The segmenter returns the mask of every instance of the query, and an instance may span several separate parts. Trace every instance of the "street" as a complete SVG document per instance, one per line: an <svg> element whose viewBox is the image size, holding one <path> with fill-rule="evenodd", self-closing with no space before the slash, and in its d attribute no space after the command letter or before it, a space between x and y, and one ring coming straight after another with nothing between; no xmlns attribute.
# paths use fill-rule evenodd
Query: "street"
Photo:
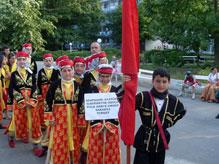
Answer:
<svg viewBox="0 0 219 164"><path fill-rule="evenodd" d="M185 117L181 120L177 122L175 126L169 129L171 136L171 140L169 145L170 149L167 151L166 156L165 164L218 164L219 162L219 120L214 118L219 112L219 104L213 103L202 102L197 97L194 101L189 97L180 97L180 99L183 103L187 111ZM31 151L33 145L29 144L24 144L18 141L16 143L16 148L11 149L8 145L7 140L7 136L3 134L4 130L0 130L0 164L43 164L46 157L39 158L34 156ZM122 164L126 164L126 148L121 140L121 146ZM136 132L141 124L140 117L136 111ZM151 88L151 86L147 84L144 88L139 86L139 91ZM132 147L132 162L133 160L135 151ZM177 90L170 90L170 93L177 94Z"/></svg>
<svg viewBox="0 0 219 164"><path fill-rule="evenodd" d="M193 100L187 97L185 98L179 98L184 103L187 113L185 117L181 120L173 127L169 129L172 135L171 136L170 148L167 152L166 159L166 164L219 164L219 148L219 120L215 119L215 117L219 111L219 104L212 104L205 102L201 102L199 99ZM16 142L16 148L12 149L8 147L7 142L7 136L3 134L3 129L0 132L0 157L0 164L39 164L44 163L45 157L41 158L35 157L31 152L31 144L24 144L20 142ZM122 164L125 164L125 158L126 151L125 147L121 141L122 147L121 151L122 157ZM136 131L141 123L138 114L136 114ZM132 148L132 161L134 154L134 148Z"/></svg>

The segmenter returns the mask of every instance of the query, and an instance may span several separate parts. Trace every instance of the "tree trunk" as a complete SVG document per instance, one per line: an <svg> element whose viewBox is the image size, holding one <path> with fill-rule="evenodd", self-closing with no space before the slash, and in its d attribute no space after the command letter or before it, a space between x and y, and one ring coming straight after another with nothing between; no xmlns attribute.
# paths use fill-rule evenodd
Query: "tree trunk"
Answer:
<svg viewBox="0 0 219 164"><path fill-rule="evenodd" d="M215 66L219 67L219 32L217 29L214 33L214 49L215 61L214 59L215 63ZM215 17L216 17L218 10L218 0L214 0L214 7Z"/></svg>
<svg viewBox="0 0 219 164"><path fill-rule="evenodd" d="M219 32L215 32L214 37L214 49L215 61L214 59L215 62L215 66L219 67Z"/></svg>

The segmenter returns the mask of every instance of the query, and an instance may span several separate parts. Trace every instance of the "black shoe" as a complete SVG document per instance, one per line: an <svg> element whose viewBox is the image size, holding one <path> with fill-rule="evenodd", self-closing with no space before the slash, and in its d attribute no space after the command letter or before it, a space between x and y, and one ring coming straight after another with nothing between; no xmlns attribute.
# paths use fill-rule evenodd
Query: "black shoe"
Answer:
<svg viewBox="0 0 219 164"><path fill-rule="evenodd" d="M216 117L216 119L219 119L219 113Z"/></svg>
<svg viewBox="0 0 219 164"><path fill-rule="evenodd" d="M6 129L7 127L2 125L1 123L0 125L0 129Z"/></svg>

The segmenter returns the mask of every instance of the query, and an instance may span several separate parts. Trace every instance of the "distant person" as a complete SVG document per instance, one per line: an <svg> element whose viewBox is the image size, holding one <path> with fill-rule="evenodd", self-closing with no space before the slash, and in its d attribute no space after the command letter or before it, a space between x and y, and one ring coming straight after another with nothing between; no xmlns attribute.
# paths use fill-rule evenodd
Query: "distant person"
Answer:
<svg viewBox="0 0 219 164"><path fill-rule="evenodd" d="M219 77L218 72L216 67L214 67L211 69L211 73L208 76L208 83L203 90L200 97L201 99L201 100L210 102L214 102L215 100L215 93L217 89L218 91L219 87Z"/></svg>
<svg viewBox="0 0 219 164"><path fill-rule="evenodd" d="M183 96L181 95L185 92L185 88L187 88L191 87L192 89L192 99L195 99L195 90L198 85L198 82L192 74L192 73L191 71L187 71L185 77L184 81L183 82L181 91L179 95L179 96Z"/></svg>
<svg viewBox="0 0 219 164"><path fill-rule="evenodd" d="M2 51L4 55L8 58L8 57L10 53L10 48L8 46L4 46L6 47L3 47Z"/></svg>
<svg viewBox="0 0 219 164"><path fill-rule="evenodd" d="M32 54L33 50L32 45L31 43L26 43L22 45L22 51L26 52L29 56L27 60L26 67L26 68L28 71L29 72L32 74L34 74L36 77L37 71L37 66L36 61L32 58Z"/></svg>
<svg viewBox="0 0 219 164"><path fill-rule="evenodd" d="M110 64L113 68L114 69L115 69L117 61L117 60L116 56L112 56L112 60L111 60Z"/></svg>
<svg viewBox="0 0 219 164"><path fill-rule="evenodd" d="M5 57L1 52L0 55L0 129L4 129L5 128L2 124L3 118L3 110L5 109L4 96L5 91L4 84L5 86L4 81L4 76L2 76L2 69L4 58Z"/></svg>
<svg viewBox="0 0 219 164"><path fill-rule="evenodd" d="M102 51L101 48L100 44L97 42L92 42L90 46L90 49L91 55L85 59L86 61L86 70L87 70L93 69L94 65L96 65L97 62L98 64L98 58L97 60L95 54L97 54L101 52Z"/></svg>
<svg viewBox="0 0 219 164"><path fill-rule="evenodd" d="M121 58L117 60L116 61L116 66L115 64L114 74L116 82L117 82L119 76L121 76Z"/></svg>

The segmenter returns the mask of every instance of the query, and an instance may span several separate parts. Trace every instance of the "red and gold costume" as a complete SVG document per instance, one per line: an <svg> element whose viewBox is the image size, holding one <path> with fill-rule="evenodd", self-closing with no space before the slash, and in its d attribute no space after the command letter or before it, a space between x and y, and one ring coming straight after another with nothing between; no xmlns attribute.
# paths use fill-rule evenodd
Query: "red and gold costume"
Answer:
<svg viewBox="0 0 219 164"><path fill-rule="evenodd" d="M4 76L2 74L2 68L0 68L0 123L2 121L3 117L3 110L5 109L4 94L5 89L4 88Z"/></svg>
<svg viewBox="0 0 219 164"><path fill-rule="evenodd" d="M47 93L46 99L47 105L47 111L52 112L54 123L51 130L49 144L49 150L46 158L50 160L49 162L53 164L69 164L72 159L74 164L78 164L80 156L80 146L78 128L78 100L80 88L78 83L72 80L69 81L59 80L50 85L50 87ZM68 63L69 61L65 62Z"/></svg>
<svg viewBox="0 0 219 164"><path fill-rule="evenodd" d="M87 121L85 120L84 111L84 106L82 105L80 105L78 116L78 127L80 139L80 144L81 146L83 142L86 134L87 128ZM83 72L77 72L76 65L80 65L85 68L85 59L81 57L77 56L78 57L75 57L73 61L74 63L75 72L74 75L74 79L77 83L81 84L83 82L84 76L84 69Z"/></svg>
<svg viewBox="0 0 219 164"><path fill-rule="evenodd" d="M116 119L111 119L109 120L100 120L92 121L91 120L88 132L89 131L87 135L90 137L88 137L87 162L90 164L102 164L102 163L106 164L108 163L119 164L121 163L120 152L120 142L119 129L118 124L119 126L119 121ZM118 88L110 85L108 86L103 86L95 87L92 89L92 93L105 92L118 92ZM83 148L86 149L86 145L83 145Z"/></svg>
<svg viewBox="0 0 219 164"><path fill-rule="evenodd" d="M9 134L14 136L15 134L16 139L28 140L33 142L34 143L39 143L40 141L41 136L40 121L37 107L37 100L36 81L35 76L26 71L24 68L18 68L18 70L11 74L11 80L9 88L9 95L8 104L11 105L13 104L13 112L12 119L8 128Z"/></svg>
<svg viewBox="0 0 219 164"><path fill-rule="evenodd" d="M44 109L45 103L44 103L46 99L46 95L50 84L54 81L58 80L59 76L59 71L52 68L45 67L41 69L38 74L37 84L38 88L38 106L40 118L41 125L44 126L44 121L48 120L50 118L46 118L48 117L48 113L47 115L46 113L44 117ZM44 54L44 59L48 57L52 57L52 54Z"/></svg>
<svg viewBox="0 0 219 164"><path fill-rule="evenodd" d="M90 124L89 124L87 133L83 144L83 148L86 150L87 148L87 163L92 164L109 164L107 163L119 164L121 163L120 146L119 126L118 128L119 123L118 119L109 119L107 120L98 120L90 121ZM116 93L119 100L122 98L123 90L121 86L117 87L114 86L109 83L104 85L101 83L96 86L91 86L90 90L89 88L90 93L103 93L114 92ZM112 68L108 69L107 67L102 73L112 74Z"/></svg>

